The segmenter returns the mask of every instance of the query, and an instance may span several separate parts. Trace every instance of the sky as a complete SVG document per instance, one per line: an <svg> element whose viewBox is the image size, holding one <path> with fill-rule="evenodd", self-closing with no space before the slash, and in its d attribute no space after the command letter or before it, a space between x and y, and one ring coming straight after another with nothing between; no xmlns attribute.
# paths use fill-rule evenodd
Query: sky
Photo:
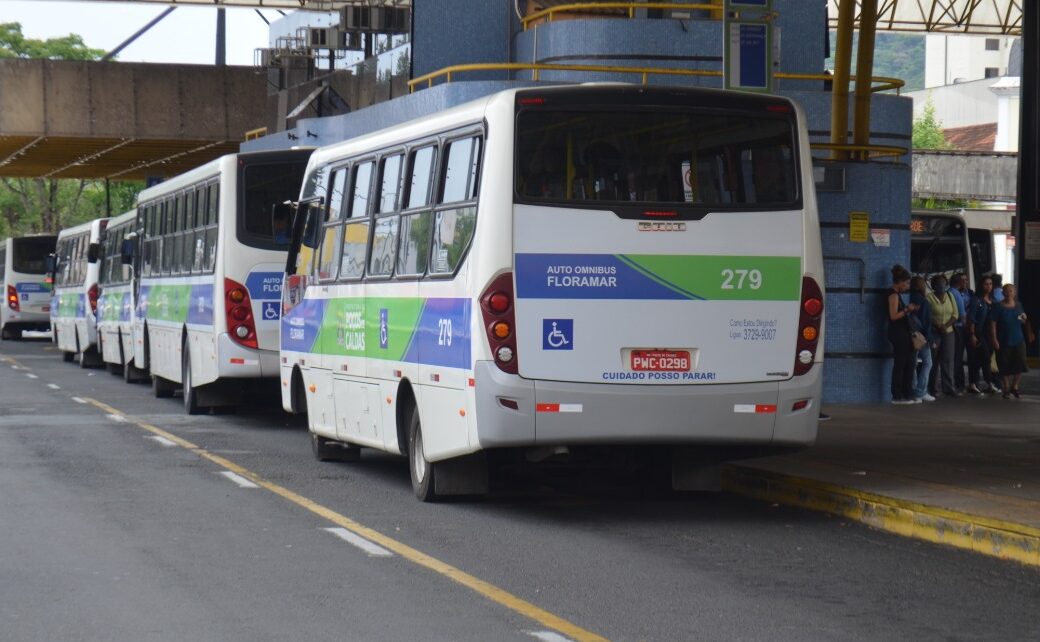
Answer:
<svg viewBox="0 0 1040 642"><path fill-rule="evenodd" d="M36 0L0 0L0 22L19 22L26 37L43 39L75 33L81 35L88 46L109 51L169 7L152 3ZM217 12L215 8L181 6L118 55L117 59L126 62L153 62L199 64L213 64L215 57L215 37ZM227 8L227 63L234 65L253 65L255 48L268 47L268 27L253 9ZM272 22L281 17L277 11L265 10L264 15Z"/></svg>

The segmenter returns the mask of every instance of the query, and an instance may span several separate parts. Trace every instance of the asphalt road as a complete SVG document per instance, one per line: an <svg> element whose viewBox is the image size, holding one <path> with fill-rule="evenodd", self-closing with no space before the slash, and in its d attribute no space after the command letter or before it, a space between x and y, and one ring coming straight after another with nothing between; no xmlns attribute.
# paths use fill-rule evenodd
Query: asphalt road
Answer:
<svg viewBox="0 0 1040 642"><path fill-rule="evenodd" d="M0 376L0 640L559 640L598 635L611 640L951 640L1040 638L1040 573L1024 566L881 533L832 517L721 495L663 495L646 492L634 479L595 471L541 471L510 479L487 499L422 505L412 495L405 460L366 451L360 463L319 463L313 459L304 425L282 413L276 400L262 400L236 415L187 417L178 399L155 400L147 386L127 384L103 370L85 370L62 362L48 341L0 343ZM358 548L356 532L368 535Z"/></svg>

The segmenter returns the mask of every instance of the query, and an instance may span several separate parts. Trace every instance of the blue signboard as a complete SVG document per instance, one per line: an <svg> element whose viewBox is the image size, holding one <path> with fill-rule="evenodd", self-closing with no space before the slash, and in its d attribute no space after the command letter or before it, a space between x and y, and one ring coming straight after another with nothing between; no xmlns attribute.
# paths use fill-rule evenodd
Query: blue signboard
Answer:
<svg viewBox="0 0 1040 642"><path fill-rule="evenodd" d="M726 88L765 92L771 91L771 43L770 24L762 21L732 21L727 24L727 35L725 45L725 58L724 71Z"/></svg>

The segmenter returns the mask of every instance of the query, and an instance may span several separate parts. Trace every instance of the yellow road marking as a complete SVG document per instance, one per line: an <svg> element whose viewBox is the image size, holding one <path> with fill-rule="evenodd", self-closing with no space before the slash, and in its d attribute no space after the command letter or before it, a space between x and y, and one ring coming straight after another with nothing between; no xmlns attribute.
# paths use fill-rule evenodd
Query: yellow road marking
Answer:
<svg viewBox="0 0 1040 642"><path fill-rule="evenodd" d="M209 452L193 443L155 426L138 420L103 402L87 397L87 402L108 413L125 417L128 422L156 435L164 437L204 459L246 478L273 493L327 520L383 547L414 563L445 577L514 612L554 630L578 642L606 642L606 638L582 628L511 593L364 525L277 484L264 479L255 473L223 457Z"/></svg>

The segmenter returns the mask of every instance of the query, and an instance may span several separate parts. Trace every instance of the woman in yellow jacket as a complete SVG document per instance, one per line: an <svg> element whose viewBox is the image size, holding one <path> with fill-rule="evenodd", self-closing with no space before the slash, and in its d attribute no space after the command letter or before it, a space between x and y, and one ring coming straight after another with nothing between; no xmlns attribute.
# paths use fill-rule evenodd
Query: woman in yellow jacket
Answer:
<svg viewBox="0 0 1040 642"><path fill-rule="evenodd" d="M931 280L932 292L927 296L931 312L931 319L933 327L933 368L931 381L936 390L932 394L937 396L940 382L942 393L951 396L960 396L964 394L956 390L954 375L956 344L954 326L958 319L959 314L956 302L948 290L948 280L943 274L935 274Z"/></svg>

